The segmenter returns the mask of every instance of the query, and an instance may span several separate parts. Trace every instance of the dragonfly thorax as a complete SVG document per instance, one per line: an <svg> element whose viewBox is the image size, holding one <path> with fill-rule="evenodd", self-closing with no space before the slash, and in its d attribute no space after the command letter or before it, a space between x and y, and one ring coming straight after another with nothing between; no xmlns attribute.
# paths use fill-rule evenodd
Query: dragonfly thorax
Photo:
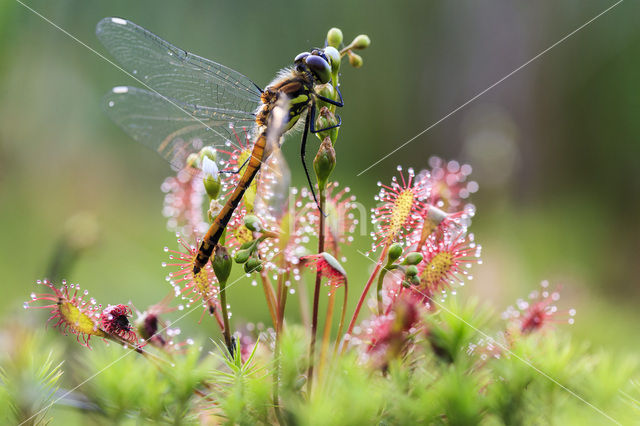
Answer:
<svg viewBox="0 0 640 426"><path fill-rule="evenodd" d="M262 104L256 113L256 122L259 127L266 126L268 118L280 99L286 97L288 104L287 124L284 129L288 130L291 129L306 110L310 103L314 85L313 81L308 74L298 72L294 69L286 69L262 92L261 96Z"/></svg>
<svg viewBox="0 0 640 426"><path fill-rule="evenodd" d="M270 113L282 96L286 96L289 104L288 122L286 127L286 131L292 128L310 104L314 86L318 84L326 84L331 78L331 69L328 58L321 49L314 49L310 52L303 52L295 57L293 67L282 70L261 94L262 104L256 114L256 123L260 126L265 126Z"/></svg>

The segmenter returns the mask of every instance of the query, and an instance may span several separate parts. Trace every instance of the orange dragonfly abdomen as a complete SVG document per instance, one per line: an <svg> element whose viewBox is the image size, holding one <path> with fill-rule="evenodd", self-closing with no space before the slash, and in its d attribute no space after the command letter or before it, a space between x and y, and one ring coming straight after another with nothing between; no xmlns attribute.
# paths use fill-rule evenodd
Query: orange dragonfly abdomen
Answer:
<svg viewBox="0 0 640 426"><path fill-rule="evenodd" d="M251 156L247 164L244 172L236 187L221 210L218 214L204 237L194 261L193 270L194 275L199 273L201 269L205 266L211 256L235 210L260 169L260 167L266 159L265 150L267 142L267 134L266 129L261 129L252 150Z"/></svg>

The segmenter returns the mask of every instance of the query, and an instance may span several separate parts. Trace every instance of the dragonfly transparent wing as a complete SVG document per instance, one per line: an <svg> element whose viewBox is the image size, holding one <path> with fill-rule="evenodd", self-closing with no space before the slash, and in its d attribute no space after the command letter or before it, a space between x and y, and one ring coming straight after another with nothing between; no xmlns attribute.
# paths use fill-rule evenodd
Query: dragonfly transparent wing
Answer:
<svg viewBox="0 0 640 426"><path fill-rule="evenodd" d="M106 109L112 119L136 140L155 150L172 164L173 168L183 168L188 155L206 145L219 146L232 139L228 126L253 128L255 119L254 112L260 102L260 92L253 82L243 75L227 67L177 48L136 24L120 18L105 18L98 23L96 32L99 39L123 67L149 90L130 87L116 87L105 97Z"/></svg>
<svg viewBox="0 0 640 426"><path fill-rule="evenodd" d="M266 144L262 161L264 162L258 181L258 196L256 202L256 212L265 211L277 218L286 213L286 209L291 181L290 171L280 149L281 141L288 120L289 100L283 96L276 104L269 117L266 139Z"/></svg>
<svg viewBox="0 0 640 426"><path fill-rule="evenodd" d="M255 202L255 211L261 217L265 214L269 214L277 219L287 212L287 208L289 200L289 192L291 185L291 174L287 163L280 149L275 149L271 156L267 159L264 165L259 172L257 183L257 194Z"/></svg>
<svg viewBox="0 0 640 426"><path fill-rule="evenodd" d="M205 145L217 147L235 143L235 139L230 130L230 124L239 128L245 127L249 128L255 124L252 115L246 113L234 112L212 107L188 105L146 90L133 87L117 87L105 96L105 108L110 118L126 131L133 139L156 151L162 156L176 169L184 168L189 154L198 152Z"/></svg>
<svg viewBox="0 0 640 426"><path fill-rule="evenodd" d="M107 49L123 67L143 84L167 97L186 104L209 106L234 111L252 113L259 103L260 91L252 81L240 73L229 68L176 47L136 24L121 18L105 18L97 24L96 34Z"/></svg>

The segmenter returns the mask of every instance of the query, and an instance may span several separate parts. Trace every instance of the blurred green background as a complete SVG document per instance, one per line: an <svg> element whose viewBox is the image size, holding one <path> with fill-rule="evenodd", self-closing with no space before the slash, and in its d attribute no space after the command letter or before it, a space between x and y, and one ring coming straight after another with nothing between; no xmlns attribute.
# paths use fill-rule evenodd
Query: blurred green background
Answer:
<svg viewBox="0 0 640 426"><path fill-rule="evenodd" d="M535 289L543 278L562 288L561 308L577 308L574 336L599 347L630 352L640 350L637 336L639 255L640 125L640 3L628 1L621 4L362 175L358 173L610 6L614 2L576 0L557 2L504 1L360 2L331 1L285 4L269 2L33 1L26 3L95 50L105 53L94 34L95 25L104 16L121 16L140 24L176 45L236 69L263 86L299 52L322 44L328 28L341 27L347 42L360 32L370 35L373 45L363 53L363 69L343 68L342 87L345 102L335 178L351 188L365 206L372 207L377 180L389 181L398 164L422 169L432 154L472 164L480 190L473 198L478 211L472 228L483 247L484 264L474 269L474 278L457 297L478 297L498 312ZM175 236L166 230L159 185L172 171L160 157L129 139L101 110L101 98L112 86L136 83L101 58L13 0L0 2L0 264L2 293L0 311L6 327L17 321L44 327L44 313L22 310L22 304L47 269L67 220L81 211L94 215L100 228L98 242L75 266L69 278L87 288L102 304L132 301L139 309L156 302L170 290L160 263L165 260L164 245L175 246ZM268 321L262 291L244 280L229 291L235 320ZM347 253L352 295L355 300L372 263L354 250L370 247L365 235ZM284 148L296 185L304 185L297 140L290 137ZM197 326L199 311L180 321L183 334L217 335L212 320Z"/></svg>

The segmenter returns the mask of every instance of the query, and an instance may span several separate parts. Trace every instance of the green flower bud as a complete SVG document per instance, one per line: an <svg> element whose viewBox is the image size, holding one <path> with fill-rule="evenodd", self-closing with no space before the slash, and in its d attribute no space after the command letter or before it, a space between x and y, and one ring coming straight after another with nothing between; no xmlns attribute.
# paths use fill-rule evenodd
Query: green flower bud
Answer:
<svg viewBox="0 0 640 426"><path fill-rule="evenodd" d="M332 126L336 126L338 122L334 114L331 109L325 106L322 106L316 120L316 129L324 129L332 127L331 129L317 133L316 135L322 140L328 136L331 138L331 142L335 143L337 136L337 128Z"/></svg>
<svg viewBox="0 0 640 426"><path fill-rule="evenodd" d="M331 67L332 67L332 73L336 73L339 69L341 62L341 57L339 51L335 48L331 46L327 46L324 50L326 56L329 58Z"/></svg>
<svg viewBox="0 0 640 426"><path fill-rule="evenodd" d="M211 199L217 199L220 193L222 185L221 184L221 180L219 176L219 171L216 162L207 156L205 155L202 159L202 169L206 176L202 179L207 193Z"/></svg>
<svg viewBox="0 0 640 426"><path fill-rule="evenodd" d="M361 50L366 48L369 47L371 42L369 37L367 35L361 34L356 37L352 42L350 46L354 49L356 49Z"/></svg>
<svg viewBox="0 0 640 426"><path fill-rule="evenodd" d="M220 179L216 179L211 175L206 175L203 179L203 183L206 191L210 198L213 200L217 199L220 194L222 186Z"/></svg>
<svg viewBox="0 0 640 426"><path fill-rule="evenodd" d="M259 259L254 258L250 258L244 265L244 269L246 273L261 272L263 268L262 263Z"/></svg>
<svg viewBox="0 0 640 426"><path fill-rule="evenodd" d="M417 266L413 265L411 265L406 268L405 275L408 277L413 277L417 275L418 274L418 270Z"/></svg>
<svg viewBox="0 0 640 426"><path fill-rule="evenodd" d="M361 56L352 52L353 51L347 51L349 63L355 68L360 68L363 64L363 60Z"/></svg>
<svg viewBox="0 0 640 426"><path fill-rule="evenodd" d="M243 249L236 252L234 260L235 262L240 264L245 263L248 261L251 255L251 251L247 249Z"/></svg>
<svg viewBox="0 0 640 426"><path fill-rule="evenodd" d="M214 255L212 259L212 265L217 278L220 283L226 283L230 275L233 263L230 255L225 247L218 244L216 245Z"/></svg>
<svg viewBox="0 0 640 426"><path fill-rule="evenodd" d="M408 281L404 280L403 279L402 283L401 283L404 288L409 288L411 284Z"/></svg>
<svg viewBox="0 0 640 426"><path fill-rule="evenodd" d="M251 248L254 244L255 239L254 241L250 241L246 242L241 245L240 249L242 249L242 250Z"/></svg>
<svg viewBox="0 0 640 426"><path fill-rule="evenodd" d="M336 157L334 148L329 137L326 137L321 144L317 154L314 160L313 165L318 185L321 190L325 187L328 179L336 164Z"/></svg>
<svg viewBox="0 0 640 426"><path fill-rule="evenodd" d="M401 256L403 252L403 248L401 244L397 243L395 243L390 246L388 253L388 264L390 264L396 261Z"/></svg>
<svg viewBox="0 0 640 426"><path fill-rule="evenodd" d="M334 99L336 94L333 86L329 84L325 84L327 85L323 85L316 88L316 92L320 95L327 98Z"/></svg>
<svg viewBox="0 0 640 426"><path fill-rule="evenodd" d="M262 224L260 220L257 216L253 215L246 215L244 218L244 223L247 228L252 231L256 232L260 232L263 228Z"/></svg>
<svg viewBox="0 0 640 426"><path fill-rule="evenodd" d="M205 147L201 149L199 153L199 157L200 161L204 160L204 158L207 158L213 161L216 161L217 157L216 149L210 146L205 146Z"/></svg>
<svg viewBox="0 0 640 426"><path fill-rule="evenodd" d="M409 283L412 285L417 286L421 284L420 278L416 275L414 276L410 276L409 279Z"/></svg>
<svg viewBox="0 0 640 426"><path fill-rule="evenodd" d="M421 253L417 252L412 252L407 255L402 263L405 265L416 265L420 263L423 259L423 257Z"/></svg>
<svg viewBox="0 0 640 426"><path fill-rule="evenodd" d="M327 43L329 46L333 46L335 48L339 47L343 40L343 35L342 31L338 28L333 27L329 30L327 34Z"/></svg>

